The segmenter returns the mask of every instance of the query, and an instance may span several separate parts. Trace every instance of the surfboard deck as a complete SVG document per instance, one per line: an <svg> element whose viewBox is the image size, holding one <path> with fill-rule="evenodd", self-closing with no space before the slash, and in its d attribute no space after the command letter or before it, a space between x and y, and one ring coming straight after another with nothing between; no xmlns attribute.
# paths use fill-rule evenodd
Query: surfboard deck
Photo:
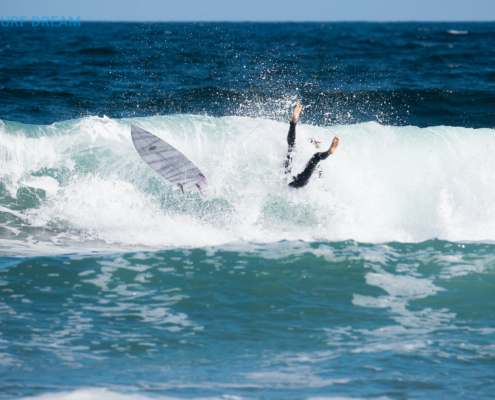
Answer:
<svg viewBox="0 0 495 400"><path fill-rule="evenodd" d="M205 175L202 172L188 157L167 142L161 139L149 132L135 125L131 125L131 134L134 146L147 165L168 182L179 187L183 194L185 190L197 190L203 194L202 190L206 188L207 182Z"/></svg>

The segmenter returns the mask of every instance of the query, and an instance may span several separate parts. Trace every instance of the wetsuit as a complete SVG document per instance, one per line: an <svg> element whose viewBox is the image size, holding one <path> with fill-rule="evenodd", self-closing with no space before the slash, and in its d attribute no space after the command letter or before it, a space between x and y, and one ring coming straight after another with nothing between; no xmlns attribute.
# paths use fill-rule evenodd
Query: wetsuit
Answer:
<svg viewBox="0 0 495 400"><path fill-rule="evenodd" d="M304 170L299 175L295 176L289 184L289 186L296 188L300 188L305 186L308 182L313 173L317 166L320 160L324 160L330 155L328 151L324 152L320 152L314 154L307 164ZM285 163L285 173L291 173L292 155L295 148L295 137L296 133L295 130L296 124L291 121L287 139L288 143L288 152Z"/></svg>

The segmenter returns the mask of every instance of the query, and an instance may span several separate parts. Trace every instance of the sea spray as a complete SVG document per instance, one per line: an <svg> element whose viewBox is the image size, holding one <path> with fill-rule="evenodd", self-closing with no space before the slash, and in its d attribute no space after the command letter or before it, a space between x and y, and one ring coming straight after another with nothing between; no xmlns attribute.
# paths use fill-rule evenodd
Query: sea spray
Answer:
<svg viewBox="0 0 495 400"><path fill-rule="evenodd" d="M1 206L21 213L24 218L4 218L3 225L25 232L29 231L42 242L52 243L51 236L62 231L70 240L83 241L98 240L111 246L128 245L158 248L207 246L236 241L273 242L282 240L335 241L350 239L367 242L405 241L418 242L433 238L474 241L495 240L495 196L492 172L495 168L493 130L446 127L417 128L384 126L374 123L325 127L298 124L295 156L292 171L296 175L316 150L308 139L317 138L326 150L335 134L341 138L341 144L335 154L321 164L323 171L322 178L314 176L307 187L297 190L288 187L282 166L287 150L287 123L241 117L218 118L187 115L177 115L122 120L92 117L45 126L31 126L5 121L1 131L0 158L3 198ZM130 124L141 126L168 141L193 159L212 179L204 197L196 193L183 196L178 189L159 178L137 155L130 137ZM43 237L35 228L43 228Z"/></svg>

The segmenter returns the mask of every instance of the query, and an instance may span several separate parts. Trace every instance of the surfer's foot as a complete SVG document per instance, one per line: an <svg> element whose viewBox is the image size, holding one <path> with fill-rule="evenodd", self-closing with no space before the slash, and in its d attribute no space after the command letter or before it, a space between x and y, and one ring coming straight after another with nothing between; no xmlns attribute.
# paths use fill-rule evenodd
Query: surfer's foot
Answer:
<svg viewBox="0 0 495 400"><path fill-rule="evenodd" d="M302 105L297 105L294 109L292 121L294 124L297 123L299 116L300 113L302 109Z"/></svg>
<svg viewBox="0 0 495 400"><path fill-rule="evenodd" d="M335 136L332 142L331 146L328 151L330 153L328 154L333 154L337 148L339 144L339 138L336 136Z"/></svg>

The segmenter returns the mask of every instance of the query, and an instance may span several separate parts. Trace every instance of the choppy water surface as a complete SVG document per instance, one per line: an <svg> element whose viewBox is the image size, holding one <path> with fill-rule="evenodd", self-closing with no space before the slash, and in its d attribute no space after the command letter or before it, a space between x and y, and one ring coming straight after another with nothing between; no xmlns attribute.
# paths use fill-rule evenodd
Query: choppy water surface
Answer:
<svg viewBox="0 0 495 400"><path fill-rule="evenodd" d="M495 391L495 217L493 76L495 24L85 24L79 29L0 28L0 398L144 400L154 398L194 399L451 398L492 398ZM156 176L137 155L130 138L130 124L136 124L160 136L188 154L205 172L211 184L205 194L182 193ZM284 184L283 166L290 109L299 101L306 106L298 126L294 171L300 170L315 150L309 139L316 138L326 147L337 134L342 145L323 165L323 177L296 191Z"/></svg>
<svg viewBox="0 0 495 400"><path fill-rule="evenodd" d="M493 393L493 362L495 355L493 318L494 246L477 244L462 245L439 241L409 244L367 245L348 241L337 243L282 242L270 245L242 245L201 249L130 253L119 256L110 255L41 257L9 260L10 266L2 274L2 359L5 393L12 395L29 395L46 389L69 390L90 385L120 392L139 392L148 396L185 397L210 397L228 394L246 398L302 398L323 396L423 398L436 393L445 398L490 398ZM79 395L90 394L90 398L105 398L101 392L82 390Z"/></svg>

